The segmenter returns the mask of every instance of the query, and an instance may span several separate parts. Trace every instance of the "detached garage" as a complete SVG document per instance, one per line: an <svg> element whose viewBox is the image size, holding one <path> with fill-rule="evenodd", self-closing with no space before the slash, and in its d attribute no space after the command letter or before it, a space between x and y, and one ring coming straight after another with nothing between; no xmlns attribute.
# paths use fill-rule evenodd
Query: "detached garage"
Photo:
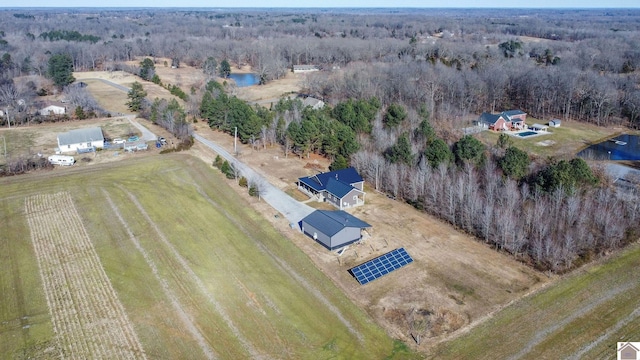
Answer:
<svg viewBox="0 0 640 360"><path fill-rule="evenodd" d="M315 240L330 250L335 250L362 239L362 230L371 227L369 224L344 211L333 211L317 210L300 221L301 223L302 232Z"/></svg>

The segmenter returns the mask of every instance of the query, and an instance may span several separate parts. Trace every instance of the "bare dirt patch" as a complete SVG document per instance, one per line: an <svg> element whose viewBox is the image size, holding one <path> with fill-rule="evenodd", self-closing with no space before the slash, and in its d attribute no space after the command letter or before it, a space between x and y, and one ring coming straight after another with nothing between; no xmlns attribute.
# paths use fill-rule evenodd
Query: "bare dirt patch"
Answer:
<svg viewBox="0 0 640 360"><path fill-rule="evenodd" d="M257 200L251 200L256 208L310 257L314 263L394 337L402 339L408 343L412 342L405 316L412 308L430 314L430 327L426 334L431 340L422 342L421 349L457 334L487 318L507 304L538 288L549 281L547 277L440 221L401 202L393 200L366 187L366 205L349 211L373 226L369 238L361 244L350 246L341 257L328 251L296 230L291 229L286 221L267 205ZM295 185L297 178L328 169L329 161L320 157L300 158L292 154L287 159L278 147L257 150L245 145L239 145L240 153L239 158L267 178L271 183L290 194L297 192ZM415 261L406 267L364 286L359 285L348 271L351 267L399 247L405 247ZM199 134L216 142L232 153L233 137L207 128L204 123L196 127ZM210 163L215 155L196 145L194 153ZM247 189L234 186L244 197Z"/></svg>

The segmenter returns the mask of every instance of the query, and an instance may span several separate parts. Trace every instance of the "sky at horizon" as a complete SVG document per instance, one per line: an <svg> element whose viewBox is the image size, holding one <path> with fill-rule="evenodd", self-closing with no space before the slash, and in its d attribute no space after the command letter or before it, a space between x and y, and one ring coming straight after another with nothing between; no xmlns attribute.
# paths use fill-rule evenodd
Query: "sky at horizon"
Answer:
<svg viewBox="0 0 640 360"><path fill-rule="evenodd" d="M533 2L516 2L512 0L451 0L447 1L437 0L398 0L394 1L384 0L326 0L320 3L300 2L293 2L289 0L274 0L268 1L246 0L225 1L197 0L108 0L103 3L94 3L83 0L58 0L54 2L50 0L26 0L11 3L7 0L0 0L0 8L35 7L140 7L175 7L220 8L229 7L236 8L240 7L261 8L388 8L536 8L640 8L640 0L611 0L606 2L593 0L540 0Z"/></svg>

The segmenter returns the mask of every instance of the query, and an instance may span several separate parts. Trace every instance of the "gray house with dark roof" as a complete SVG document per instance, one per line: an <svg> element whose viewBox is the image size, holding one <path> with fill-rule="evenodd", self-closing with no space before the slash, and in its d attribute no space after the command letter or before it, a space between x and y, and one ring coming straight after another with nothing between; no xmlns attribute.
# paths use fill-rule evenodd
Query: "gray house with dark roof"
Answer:
<svg viewBox="0 0 640 360"><path fill-rule="evenodd" d="M92 148L104 148L104 136L100 127L93 127L91 128L76 129L65 133L60 133L57 138L58 142L58 147L61 153L75 152Z"/></svg>
<svg viewBox="0 0 640 360"><path fill-rule="evenodd" d="M341 210L352 207L363 205L364 201L365 192L363 191L364 181L354 168L350 167L345 169L317 174L312 176L299 178L297 184L299 189L311 197L321 202L325 201L330 203Z"/></svg>
<svg viewBox="0 0 640 360"><path fill-rule="evenodd" d="M301 226L302 232L315 240L325 247L330 250L335 250L360 240L362 237L362 230L371 227L371 225L344 211L331 211L317 210L301 220Z"/></svg>

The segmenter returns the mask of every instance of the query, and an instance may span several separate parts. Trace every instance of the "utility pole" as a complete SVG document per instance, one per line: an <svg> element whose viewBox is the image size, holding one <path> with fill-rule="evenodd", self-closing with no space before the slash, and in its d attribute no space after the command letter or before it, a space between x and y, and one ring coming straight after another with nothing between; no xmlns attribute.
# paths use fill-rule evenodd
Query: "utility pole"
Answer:
<svg viewBox="0 0 640 360"><path fill-rule="evenodd" d="M6 114L7 118L8 128L10 128L10 121L8 107L6 107Z"/></svg>
<svg viewBox="0 0 640 360"><path fill-rule="evenodd" d="M234 156L237 156L237 126L235 127L234 136Z"/></svg>

